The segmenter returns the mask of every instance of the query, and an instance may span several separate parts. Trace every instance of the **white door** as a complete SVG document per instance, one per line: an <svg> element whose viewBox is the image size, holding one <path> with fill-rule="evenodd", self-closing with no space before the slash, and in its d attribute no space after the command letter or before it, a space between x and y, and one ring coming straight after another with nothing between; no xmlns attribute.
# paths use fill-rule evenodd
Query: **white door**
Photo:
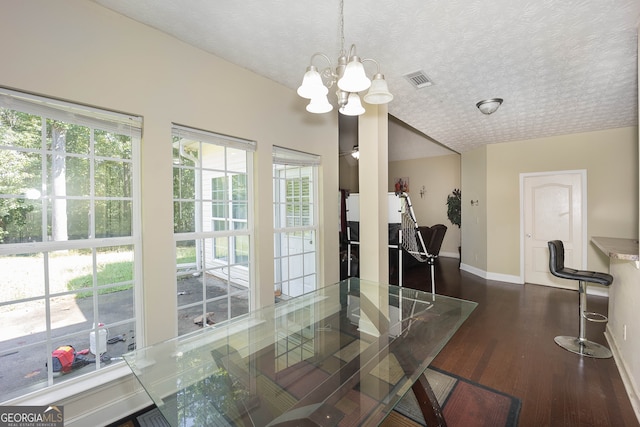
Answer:
<svg viewBox="0 0 640 427"><path fill-rule="evenodd" d="M566 288L577 289L577 282L557 278L549 273L549 254L547 242L551 240L562 240L565 248L565 265L577 269L583 269L583 255L586 227L586 171L570 171L565 172L538 174L525 174L522 178L523 203L524 247L524 282Z"/></svg>

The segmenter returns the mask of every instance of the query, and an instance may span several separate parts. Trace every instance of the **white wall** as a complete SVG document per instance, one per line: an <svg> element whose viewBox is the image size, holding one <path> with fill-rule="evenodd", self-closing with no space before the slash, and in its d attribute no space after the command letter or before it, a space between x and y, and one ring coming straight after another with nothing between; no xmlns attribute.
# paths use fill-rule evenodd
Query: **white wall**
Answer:
<svg viewBox="0 0 640 427"><path fill-rule="evenodd" d="M143 116L144 120L142 148L142 230L144 289L143 311L147 345L176 335L176 301L173 246L171 122L257 141L254 190L257 197L255 206L256 280L258 287L254 307L273 302L273 229L271 149L275 144L323 156L320 174L321 213L320 218L320 283L331 283L339 280L338 237L338 134L336 115L312 116L305 111L303 102L294 91L183 43L86 0L67 0L60 2L41 0L20 1L0 0L0 50L2 54L1 86ZM125 377L87 392L83 389L99 386L100 380L77 385L78 395L59 400L46 395L21 403L65 404L66 425L104 425L145 402L135 381Z"/></svg>

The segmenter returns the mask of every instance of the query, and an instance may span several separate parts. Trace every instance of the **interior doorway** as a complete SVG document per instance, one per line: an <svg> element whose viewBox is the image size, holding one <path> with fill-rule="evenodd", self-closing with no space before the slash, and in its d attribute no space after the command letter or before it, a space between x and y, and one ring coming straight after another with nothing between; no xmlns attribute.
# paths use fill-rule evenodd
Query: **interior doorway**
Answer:
<svg viewBox="0 0 640 427"><path fill-rule="evenodd" d="M562 240L565 247L565 265L578 269L584 269L586 264L586 170L577 170L526 174L520 174L521 188L521 270L524 274L524 282L571 289L577 289L577 283L552 276L549 271L549 253L547 244L548 240Z"/></svg>

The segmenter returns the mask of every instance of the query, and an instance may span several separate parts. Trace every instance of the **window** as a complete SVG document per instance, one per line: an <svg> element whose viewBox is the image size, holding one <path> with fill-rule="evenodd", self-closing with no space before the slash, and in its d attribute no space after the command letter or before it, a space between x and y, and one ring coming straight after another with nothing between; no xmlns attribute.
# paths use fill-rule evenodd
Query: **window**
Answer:
<svg viewBox="0 0 640 427"><path fill-rule="evenodd" d="M275 255L274 274L275 296L293 297L315 290L317 285L317 205L317 170L320 160L318 156L274 146L273 157Z"/></svg>
<svg viewBox="0 0 640 427"><path fill-rule="evenodd" d="M3 372L0 376L0 402L103 368L113 363L114 358L135 347L136 326L135 293L139 281L136 275L139 250L138 161L141 122L140 118L0 89L0 250L0 270L3 276L0 291L0 354ZM57 347L71 345L79 355L68 373L61 372L51 356Z"/></svg>
<svg viewBox="0 0 640 427"><path fill-rule="evenodd" d="M252 229L250 225L252 168L252 154L255 149L254 142L185 127L174 124L173 129L174 175L173 183L174 203L174 229L176 245L176 260L178 303L178 318L189 322L179 322L179 336L209 324L218 323L249 312L252 291L251 256Z"/></svg>

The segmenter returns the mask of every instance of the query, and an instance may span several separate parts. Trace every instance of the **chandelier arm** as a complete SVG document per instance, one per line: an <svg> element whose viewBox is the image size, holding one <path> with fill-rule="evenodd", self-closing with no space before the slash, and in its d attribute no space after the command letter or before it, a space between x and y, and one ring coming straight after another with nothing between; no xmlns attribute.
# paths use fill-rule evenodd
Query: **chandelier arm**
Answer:
<svg viewBox="0 0 640 427"><path fill-rule="evenodd" d="M321 52L315 52L311 57L310 61L310 65L313 65L313 61L315 57L319 56L325 58L328 63L330 68L331 66L332 68L332 63L329 57L325 54Z"/></svg>
<svg viewBox="0 0 640 427"><path fill-rule="evenodd" d="M350 48L348 58L350 59L354 56L356 56L356 45L354 44L352 44Z"/></svg>
<svg viewBox="0 0 640 427"><path fill-rule="evenodd" d="M375 63L376 67L376 73L374 74L379 74L380 72L380 67L378 61L374 60L376 59L369 58L365 58L360 61L364 64L367 61Z"/></svg>
<svg viewBox="0 0 640 427"><path fill-rule="evenodd" d="M320 71L321 76L327 80L327 85L330 89L335 83L337 78L338 78L337 74L333 70L333 65L329 57L325 54L321 52L316 52L311 56L310 64L313 65L313 61L315 57L320 57L325 59L329 65L325 68Z"/></svg>

